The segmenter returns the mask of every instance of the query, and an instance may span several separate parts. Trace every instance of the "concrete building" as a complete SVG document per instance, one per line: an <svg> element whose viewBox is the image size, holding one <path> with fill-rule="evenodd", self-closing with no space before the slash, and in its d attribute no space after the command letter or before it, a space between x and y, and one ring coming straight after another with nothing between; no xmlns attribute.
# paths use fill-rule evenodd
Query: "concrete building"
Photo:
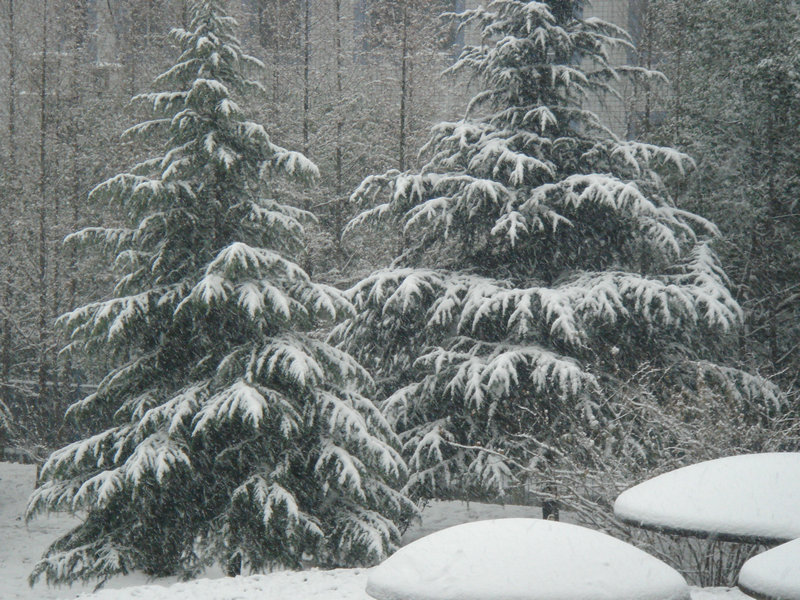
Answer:
<svg viewBox="0 0 800 600"><path fill-rule="evenodd" d="M663 110L659 110L654 98L663 96L665 92L657 83L650 83L655 87L648 89L642 84L624 78L616 87L621 98L608 98L605 104L597 101L591 108L597 112L608 126L619 136L631 138L642 132L644 120L651 124L658 123L664 116ZM646 13L649 0L591 0L591 4L586 11L586 15L600 18L616 25L627 31L633 44L640 49L646 41L646 35L641 16ZM622 49L617 51L613 57L614 66L637 65L648 62L641 59L638 50Z"/></svg>

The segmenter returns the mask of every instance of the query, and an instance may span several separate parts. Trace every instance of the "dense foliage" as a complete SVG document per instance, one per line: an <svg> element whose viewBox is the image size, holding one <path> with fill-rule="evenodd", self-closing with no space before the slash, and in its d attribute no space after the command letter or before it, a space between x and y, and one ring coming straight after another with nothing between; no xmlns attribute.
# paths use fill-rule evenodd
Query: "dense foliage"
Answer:
<svg viewBox="0 0 800 600"><path fill-rule="evenodd" d="M96 391L68 410L92 435L54 452L41 469L41 484L30 500L28 519L44 511L69 511L83 516L82 524L52 544L30 578L56 582L105 577L136 568L151 574L191 574L216 560L233 572L277 566L364 564L383 558L399 540L398 522L415 509L396 489L406 474L391 427L369 399L360 394L371 379L353 358L315 337L314 327L354 313L350 302L336 289L316 283L291 259L302 247L303 223L311 215L281 202L273 185L277 177L314 178L318 169L302 155L274 145L262 126L247 119L235 98L260 86L243 74L262 65L242 52L222 0L197 0L191 4L189 27L172 33L183 51L178 62L156 80L161 90L137 97L154 115L126 132L161 145L162 153L99 185L91 194L116 206L124 225L86 228L71 236L71 242L103 247L112 255L117 276L113 297L80 307L60 318L73 339L66 352L103 357L111 367Z"/></svg>
<svg viewBox="0 0 800 600"><path fill-rule="evenodd" d="M779 0L762 6L743 0L704 3L655 3L654 16L661 23L660 42L663 66L673 82L668 118L653 131L653 137L672 140L697 158L700 170L685 189L686 201L716 219L725 237L719 252L724 256L746 317L739 350L741 360L764 369L787 385L795 385L799 358L799 325L800 219L797 212L798 174L797 133L800 129L800 22L795 1Z"/></svg>
<svg viewBox="0 0 800 600"><path fill-rule="evenodd" d="M423 496L494 496L515 487L553 496L551 474L566 453L571 463L583 456L631 456L643 461L672 452L668 428L653 436L644 413L636 410L636 395L655 393L661 406L699 402L705 390L741 407L742 414L752 422L781 409L784 401L777 388L762 379L713 362L715 344L740 324L742 314L708 241L719 232L712 223L675 205L667 184L694 167L692 159L674 149L617 138L588 107L598 106L628 69L612 68L610 54L629 45L625 32L605 22L581 17L584 2L573 0L530 1L498 0L462 15L465 25L477 27L482 44L466 47L452 71L468 70L479 75L484 87L470 102L465 119L436 125L425 148L429 160L419 172L393 171L366 179L353 197L376 204L351 222L350 229L365 224L403 228L406 245L391 267L374 273L348 290L358 313L338 328L335 336L376 374L384 392L383 410L400 432L412 473L408 490ZM658 77L655 73L634 69L638 77Z"/></svg>

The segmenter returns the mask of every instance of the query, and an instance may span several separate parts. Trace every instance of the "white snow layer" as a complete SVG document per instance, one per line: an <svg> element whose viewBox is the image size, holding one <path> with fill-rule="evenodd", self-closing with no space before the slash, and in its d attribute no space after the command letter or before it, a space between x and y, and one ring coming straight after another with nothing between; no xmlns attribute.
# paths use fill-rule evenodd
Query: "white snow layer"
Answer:
<svg viewBox="0 0 800 600"><path fill-rule="evenodd" d="M666 529L690 535L697 534L731 538L785 541L800 537L800 453L765 453L735 456L708 461L674 470L644 482L622 493L615 502L614 511L616 516L626 522L654 529Z"/></svg>
<svg viewBox="0 0 800 600"><path fill-rule="evenodd" d="M98 600L298 600L370 600L364 591L366 582L366 571L361 569L340 569L327 571L313 570L298 572L279 572L263 575L253 575L244 577L211 579L200 579L165 587L154 585L148 585L129 588L124 590L105 590L96 593L85 599Z"/></svg>
<svg viewBox="0 0 800 600"><path fill-rule="evenodd" d="M800 600L800 538L752 557L744 564L740 572L738 580L739 586L746 592L758 597L776 600Z"/></svg>
<svg viewBox="0 0 800 600"><path fill-rule="evenodd" d="M532 519L502 519L469 523L449 528L420 539L403 548L369 572L367 593L379 600L689 600L689 588L679 573L661 561L630 545L600 532L565 523Z"/></svg>

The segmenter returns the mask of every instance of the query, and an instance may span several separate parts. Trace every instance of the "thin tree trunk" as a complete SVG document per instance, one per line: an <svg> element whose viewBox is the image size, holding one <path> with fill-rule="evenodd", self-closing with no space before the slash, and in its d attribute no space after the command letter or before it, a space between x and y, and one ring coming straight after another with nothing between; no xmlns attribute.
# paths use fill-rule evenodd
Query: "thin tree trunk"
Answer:
<svg viewBox="0 0 800 600"><path fill-rule="evenodd" d="M271 59L272 73L271 91L272 95L270 109L273 123L278 123L280 114L279 105L279 96L280 76L279 72L280 64L278 43L276 42L277 36L267 37L267 23L268 15L264 14L268 11L261 3L258 10L259 18L259 35L261 47L269 51ZM274 22L280 24L280 3L275 5L274 13L272 15Z"/></svg>
<svg viewBox="0 0 800 600"><path fill-rule="evenodd" d="M65 105L60 86L56 85L54 89L54 97L51 101L52 113L49 125L56 141L61 140ZM53 290L61 290L62 266L62 251L57 243L50 258L51 263L50 286ZM52 214L50 220L56 228L62 223L61 208L61 193L53 193L52 198ZM63 296L59 293L52 293L51 298L51 318L53 323L61 311ZM66 158L62 159L63 154L57 151L49 159L53 164L52 173L63 173L62 168L65 168ZM56 54L54 68L54 72L57 76L62 72L63 66L62 57L64 53L63 41L59 40ZM55 240L60 237L58 230L55 230ZM56 32L59 39L64 37Z"/></svg>
<svg viewBox="0 0 800 600"><path fill-rule="evenodd" d="M39 413L44 412L47 400L48 360L49 349L48 312L47 300L48 296L48 254L47 231L48 225L47 202L47 129L48 125L47 112L47 42L48 0L43 0L42 27L42 41L40 91L40 129L39 152L40 164L38 232L38 278L37 285L39 293L38 320L38 373L39 395Z"/></svg>
<svg viewBox="0 0 800 600"><path fill-rule="evenodd" d="M9 104L8 123L8 129L10 149L10 165L12 169L15 167L16 153L16 54L15 31L15 7L14 0L8 0L8 50L9 54L8 73Z"/></svg>
<svg viewBox="0 0 800 600"><path fill-rule="evenodd" d="M77 252L74 244L70 244L68 249L67 258L69 275L67 287L67 306L70 310L77 305L78 275L78 265ZM80 177L76 175L74 180L72 197L71 202L71 212L70 231L77 231L80 220L80 202L82 195L82 182ZM78 381L74 380L73 365L70 357L67 353L63 369L65 376L65 381L75 385L75 389L78 389ZM73 150L73 164L77 166L78 149L76 146Z"/></svg>
<svg viewBox="0 0 800 600"><path fill-rule="evenodd" d="M758 231L758 221L751 223L750 244L745 265L742 281L746 282L750 281L753 268L753 264L760 251L760 243ZM740 356L745 356L748 348L748 335L752 318L752 311L745 310L743 324L739 331L739 348ZM744 298L745 285L738 285L735 297L737 303L744 305L746 298Z"/></svg>
<svg viewBox="0 0 800 600"><path fill-rule="evenodd" d="M306 0L304 7L304 31L303 44L304 66L304 85L302 133L303 133L303 153L308 157L310 152L310 73L311 39L311 0Z"/></svg>
<svg viewBox="0 0 800 600"><path fill-rule="evenodd" d="M335 0L335 35L334 40L336 64L337 115L335 153L335 189L336 199L334 207L334 219L335 235L338 255L342 260L344 252L342 236L344 225L344 201L342 197L344 189L343 172L343 139L342 141L344 123L343 116L343 70L341 28L341 0Z"/></svg>
<svg viewBox="0 0 800 600"><path fill-rule="evenodd" d="M13 299L14 272L11 258L15 244L15 229L13 221L17 213L18 198L16 156L16 63L15 24L15 11L14 0L8 0L7 10L8 28L8 120L7 124L8 162L6 170L9 184L6 190L6 198L3 221L6 237L5 242L7 257L7 271L3 274L5 279L2 303L2 329L0 333L0 384L7 383L11 376L12 360L11 345L13 341L11 307Z"/></svg>
<svg viewBox="0 0 800 600"><path fill-rule="evenodd" d="M559 505L557 498L557 486L553 483L548 483L544 489L548 497L542 502L542 518L546 520L558 521L560 520Z"/></svg>
<svg viewBox="0 0 800 600"><path fill-rule="evenodd" d="M407 140L406 140L408 100L409 87L408 83L409 67L409 49L408 38L409 20L407 4L404 2L402 6L403 15L402 22L401 57L401 85L400 108L399 145L399 169L403 172L406 168L406 150Z"/></svg>
<svg viewBox="0 0 800 600"><path fill-rule="evenodd" d="M311 52L311 0L305 0L304 8L303 31L303 114L302 123L303 145L303 153L306 157L310 157L310 111L311 107L310 98L310 74ZM311 254L306 248L303 263L304 270L310 275L313 271L313 264ZM309 195L305 193L303 204L306 211L311 211L311 199Z"/></svg>
<svg viewBox="0 0 800 600"><path fill-rule="evenodd" d="M560 518L558 495L558 487L552 471L556 459L550 451L546 451L544 456L546 465L546 473L547 481L543 487L544 497L542 504L542 518L546 520L558 521Z"/></svg>
<svg viewBox="0 0 800 600"><path fill-rule="evenodd" d="M73 109L69 118L70 128L73 132L81 127L82 112L76 113L75 108L84 106L87 99L82 79L82 75L92 61L88 53L87 41L90 35L90 28L88 18L88 7L85 0L75 32L75 47L71 66L74 77L71 82L70 99ZM87 174L81 164L81 157L85 151L82 147L80 139L75 136L68 136L66 141L70 149L71 159L72 184L68 204L70 218L69 231L73 232L78 230L80 219L82 201L85 196L83 191ZM75 244L69 244L66 249L67 274L68 272L66 303L68 309L76 307L78 298L78 254ZM63 372L71 380L73 375L71 360L67 354ZM186 7L184 1L183 5L184 11Z"/></svg>
<svg viewBox="0 0 800 600"><path fill-rule="evenodd" d="M675 94L674 117L674 144L679 147L682 131L680 125L683 118L682 88L684 44L686 39L685 28L686 30L686 20L683 0L680 1L676 9L676 25L675 29L678 33L676 59L676 66L675 85L674 90Z"/></svg>
<svg viewBox="0 0 800 600"><path fill-rule="evenodd" d="M645 35L646 39L645 52L645 65L649 71L653 69L653 50L655 42L654 38L655 34L655 27L654 10L651 0L644 0L645 6ZM645 97L644 120L644 135L646 136L650 133L651 129L652 93L651 83L648 77L645 81Z"/></svg>
<svg viewBox="0 0 800 600"><path fill-rule="evenodd" d="M341 14L341 0L335 0L335 33L334 44L335 48L336 70L337 112L336 136L335 151L335 181L337 198L341 193L343 188L342 155L342 144L343 122L341 107L343 100L342 67Z"/></svg>
<svg viewBox="0 0 800 600"><path fill-rule="evenodd" d="M767 262L769 271L773 273L780 273L780 268L778 255L779 249L775 247L775 242L778 237L776 218L783 212L778 198L777 166L780 160L776 150L779 143L779 137L777 133L779 126L776 120L776 116L774 112L769 115L766 140L768 151L767 169L768 177L766 205L768 233L766 246L769 251ZM780 292L775 292L768 313L769 324L768 331L768 342L771 362L774 370L779 371L779 364L780 357L777 325L778 313L777 309L781 302ZM773 289L778 290L781 286L776 284Z"/></svg>
<svg viewBox="0 0 800 600"><path fill-rule="evenodd" d="M406 168L407 129L409 96L410 92L409 79L410 66L409 45L408 35L409 31L409 23L408 6L404 1L402 8L401 53L401 80L399 137L398 159L399 170L403 172ZM407 238L404 227L401 229L398 254L402 254L405 250L407 246Z"/></svg>

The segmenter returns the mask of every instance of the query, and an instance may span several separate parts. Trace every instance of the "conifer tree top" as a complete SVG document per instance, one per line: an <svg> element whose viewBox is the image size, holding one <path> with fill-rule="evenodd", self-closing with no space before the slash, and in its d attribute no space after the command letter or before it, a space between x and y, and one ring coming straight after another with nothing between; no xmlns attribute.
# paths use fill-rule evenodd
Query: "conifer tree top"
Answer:
<svg viewBox="0 0 800 600"><path fill-rule="evenodd" d="M586 105L616 93L612 85L621 75L608 61L613 47L630 44L624 31L600 20L580 18L580 2L527 2L499 0L461 15L465 23L479 26L484 43L466 48L452 70L478 72L485 88L470 101L464 120L437 124L423 150L430 159L419 173L390 173L366 179L354 195L355 199L384 201L351 222L351 227L370 219L398 218L413 241L407 255L439 249L442 255L458 255L474 267L505 276L515 264L520 272L550 282L566 269L592 270L628 263L639 250L626 245L631 227L644 235L634 236L650 246L648 259L662 266L690 249L699 237L717 233L710 222L675 207L661 179L671 171L679 175L694 165L689 157L672 149L617 138ZM602 243L601 236L621 242Z"/></svg>

